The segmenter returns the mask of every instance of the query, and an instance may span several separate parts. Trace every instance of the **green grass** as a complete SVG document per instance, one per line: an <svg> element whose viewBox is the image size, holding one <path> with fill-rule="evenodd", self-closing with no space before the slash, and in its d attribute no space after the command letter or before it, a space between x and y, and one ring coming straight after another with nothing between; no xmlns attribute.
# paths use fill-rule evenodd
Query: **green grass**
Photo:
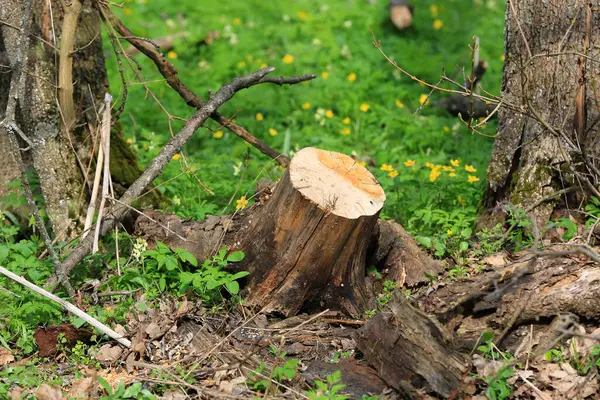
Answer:
<svg viewBox="0 0 600 400"><path fill-rule="evenodd" d="M499 93L503 47L504 1L421 1L416 7L414 27L400 34L388 21L387 2L346 1L202 2L139 0L125 3L123 10L114 10L136 34L153 38L187 32L187 38L176 39L171 60L179 70L179 77L203 98L234 77L257 70L265 64L276 67L274 74L287 76L315 73L320 77L310 82L289 87L263 85L240 92L220 110L225 116L235 116L235 121L277 150L289 155L301 148L309 146L351 154L364 161L384 186L389 198L381 216L401 221L414 234L432 234L447 229L448 224L415 220L415 212L424 209L448 211L458 210L472 224L484 184L485 172L492 145L492 139L471 133L458 119L427 105L416 115L420 97L430 91L394 69L373 46L370 27L381 42L382 48L405 69L429 82L437 83L444 67L447 74L463 80L458 64L470 71L470 44L474 34L481 38L480 58L490 62L483 84L492 93ZM277 179L281 172L272 161L225 129L222 139L215 138L213 132L220 128L210 120L184 148L183 152L197 176L215 192L214 196L208 194L191 174L184 174L159 188L175 201L174 213L199 218L206 212L232 212L236 199L251 190L259 175ZM128 70L129 95L122 121L127 135L145 165L169 139L169 119ZM187 119L193 112L161 79L151 62L138 54L144 78L170 114ZM429 182L430 168L423 166L427 162L448 166L451 158L462 162L452 179L445 170L435 182ZM113 96L122 91L115 63L113 57L108 62ZM163 182L182 173L181 159L172 161L161 178ZM209 46L193 45L211 30L218 30L222 37ZM399 175L393 179L379 167L390 163ZM331 110L334 118L315 119L318 109ZM463 168L467 164L474 166L478 172L469 174ZM175 134L182 125L181 121L171 120ZM467 175L477 176L481 181L468 184ZM496 125L493 121L484 132L494 134ZM432 26L436 18L444 24L438 31ZM410 168L403 165L406 160L416 160L415 166ZM293 63L283 63L285 55L293 55ZM430 9L433 4L439 9L435 19ZM441 93L434 93L429 102L441 99ZM367 113L360 110L361 103L370 105ZM356 73L356 81L350 82L347 77ZM256 113L262 113L264 120L256 120ZM270 128L277 131L276 137L269 134ZM351 130L347 136L340 133L345 129ZM111 49L106 41L107 55ZM322 72L330 73L325 80ZM310 103L308 110L301 106Z"/></svg>

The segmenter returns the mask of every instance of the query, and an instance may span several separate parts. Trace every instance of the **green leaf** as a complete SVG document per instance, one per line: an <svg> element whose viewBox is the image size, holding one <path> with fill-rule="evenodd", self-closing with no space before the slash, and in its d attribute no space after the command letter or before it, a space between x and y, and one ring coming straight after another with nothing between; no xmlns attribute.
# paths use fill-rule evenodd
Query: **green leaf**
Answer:
<svg viewBox="0 0 600 400"><path fill-rule="evenodd" d="M159 289L164 292L166 288L166 279L163 277L162 276L159 280Z"/></svg>
<svg viewBox="0 0 600 400"><path fill-rule="evenodd" d="M226 283L226 287L230 294L235 295L239 293L239 289L240 289L239 285L237 281L231 281Z"/></svg>
<svg viewBox="0 0 600 400"><path fill-rule="evenodd" d="M432 244L432 240L428 237L418 236L414 239L416 239L416 241L424 247L429 248L431 248Z"/></svg>
<svg viewBox="0 0 600 400"><path fill-rule="evenodd" d="M166 256L164 260L164 262L165 266L168 271L172 271L178 268L179 267L179 263L177 259L175 257L171 256Z"/></svg>
<svg viewBox="0 0 600 400"><path fill-rule="evenodd" d="M481 341L485 343L490 342L492 339L493 341L494 333L493 331L486 331L481 334Z"/></svg>
<svg viewBox="0 0 600 400"><path fill-rule="evenodd" d="M105 379L100 376L98 376L97 379L101 386L102 386L109 396L113 394L113 391L111 386Z"/></svg>
<svg viewBox="0 0 600 400"><path fill-rule="evenodd" d="M186 250L182 249L176 249L175 252L177 254L181 261L187 262L196 267L198 266L198 262L196 258L193 254Z"/></svg>
<svg viewBox="0 0 600 400"><path fill-rule="evenodd" d="M240 271L230 277L229 279L233 281L244 277L250 274L249 272L244 271Z"/></svg>
<svg viewBox="0 0 600 400"><path fill-rule="evenodd" d="M241 251L237 251L230 253L227 257L227 261L230 262L238 262L243 260L245 256L245 254Z"/></svg>
<svg viewBox="0 0 600 400"><path fill-rule="evenodd" d="M469 246L468 242L462 241L459 246L460 251L464 251L463 252L468 250Z"/></svg>
<svg viewBox="0 0 600 400"><path fill-rule="evenodd" d="M142 386L141 382L136 382L127 388L123 395L124 398L131 398L136 396L140 393Z"/></svg>
<svg viewBox="0 0 600 400"><path fill-rule="evenodd" d="M472 234L472 229L468 228L466 228L461 231L461 236L466 239L470 238Z"/></svg>

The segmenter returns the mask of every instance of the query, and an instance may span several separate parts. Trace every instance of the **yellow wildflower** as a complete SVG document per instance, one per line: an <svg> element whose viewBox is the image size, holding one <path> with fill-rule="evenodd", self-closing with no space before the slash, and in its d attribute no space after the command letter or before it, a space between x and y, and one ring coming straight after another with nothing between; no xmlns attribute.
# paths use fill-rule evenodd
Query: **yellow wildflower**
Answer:
<svg viewBox="0 0 600 400"><path fill-rule="evenodd" d="M363 112L367 112L369 110L370 106L370 105L366 103L362 103L360 106L360 110Z"/></svg>
<svg viewBox="0 0 600 400"><path fill-rule="evenodd" d="M398 176L398 171L394 170L392 172L391 170L388 174L389 177L394 178L397 176Z"/></svg>
<svg viewBox="0 0 600 400"><path fill-rule="evenodd" d="M221 139L222 138L224 134L223 131L220 130L216 131L213 135L213 137L217 139Z"/></svg>
<svg viewBox="0 0 600 400"><path fill-rule="evenodd" d="M404 165L407 167L411 167L415 165L416 161L414 160L408 160L404 162Z"/></svg>
<svg viewBox="0 0 600 400"><path fill-rule="evenodd" d="M443 129L444 132L449 132L450 130L451 129L447 126L444 126Z"/></svg>
<svg viewBox="0 0 600 400"><path fill-rule="evenodd" d="M307 110L310 108L310 103L306 102L303 104L302 105L302 109Z"/></svg>
<svg viewBox="0 0 600 400"><path fill-rule="evenodd" d="M421 105L425 104L428 99L428 95L424 94L421 94L419 98L419 102Z"/></svg>
<svg viewBox="0 0 600 400"><path fill-rule="evenodd" d="M246 58L246 59L250 64L253 60L253 56L251 55L247 55Z"/></svg>
<svg viewBox="0 0 600 400"><path fill-rule="evenodd" d="M452 234L453 234L451 229L448 229L447 232L448 236L452 236Z"/></svg>
<svg viewBox="0 0 600 400"><path fill-rule="evenodd" d="M430 162L428 162L424 165L429 168L434 168L434 164Z"/></svg>
<svg viewBox="0 0 600 400"><path fill-rule="evenodd" d="M125 15L130 16L132 14L132 10L129 8L124 8L124 10L123 11Z"/></svg>
<svg viewBox="0 0 600 400"><path fill-rule="evenodd" d="M344 128L339 132L343 135L349 135L351 132L352 131L348 128Z"/></svg>
<svg viewBox="0 0 600 400"><path fill-rule="evenodd" d="M269 134L272 136L276 136L278 133L278 131L272 128L269 129Z"/></svg>
<svg viewBox="0 0 600 400"><path fill-rule="evenodd" d="M433 168L430 173L429 178L430 182L435 182L435 181L441 174L440 170L437 168Z"/></svg>
<svg viewBox="0 0 600 400"><path fill-rule="evenodd" d="M332 110L328 110L325 112L325 116L330 119L334 117L334 114Z"/></svg>
<svg viewBox="0 0 600 400"><path fill-rule="evenodd" d="M404 108L404 105L398 98L395 103L398 108Z"/></svg>
<svg viewBox="0 0 600 400"><path fill-rule="evenodd" d="M479 178L475 176L469 175L468 178L468 182L471 183L472 183L476 182L480 180Z"/></svg>
<svg viewBox="0 0 600 400"><path fill-rule="evenodd" d="M262 121L264 118L263 114L261 113L257 113L255 117L257 121Z"/></svg>
<svg viewBox="0 0 600 400"><path fill-rule="evenodd" d="M262 69L267 67L268 65L265 63L261 63L263 64L260 64L259 68Z"/></svg>
<svg viewBox="0 0 600 400"><path fill-rule="evenodd" d="M460 161L457 159L455 160L450 160L450 164L455 167L458 167L460 165Z"/></svg>
<svg viewBox="0 0 600 400"><path fill-rule="evenodd" d="M239 61L237 64L237 68L244 68L246 66L246 62L244 61Z"/></svg>
<svg viewBox="0 0 600 400"><path fill-rule="evenodd" d="M349 117L347 117L343 119L342 122L343 124L347 125L351 123L351 121Z"/></svg>
<svg viewBox="0 0 600 400"><path fill-rule="evenodd" d="M466 205L466 201L460 196L457 197L457 202L458 204L463 206Z"/></svg>
<svg viewBox="0 0 600 400"><path fill-rule="evenodd" d="M241 198L236 201L236 210L239 210L244 208L248 205L248 201L245 196L242 196Z"/></svg>
<svg viewBox="0 0 600 400"><path fill-rule="evenodd" d="M435 18L438 16L439 10L437 5L431 5L430 8L430 12L432 17Z"/></svg>
<svg viewBox="0 0 600 400"><path fill-rule="evenodd" d="M233 25L237 26L241 25L241 19L237 17L236 16L233 20Z"/></svg>
<svg viewBox="0 0 600 400"><path fill-rule="evenodd" d="M465 169L468 173L469 172L473 173L477 171L477 169L470 165L465 165Z"/></svg>
<svg viewBox="0 0 600 400"><path fill-rule="evenodd" d="M287 64L289 64L293 63L294 59L293 55L287 54L283 57L282 61Z"/></svg>
<svg viewBox="0 0 600 400"><path fill-rule="evenodd" d="M176 59L177 57L177 53L173 51L170 51L167 53L167 57L170 59Z"/></svg>
<svg viewBox="0 0 600 400"><path fill-rule="evenodd" d="M502 59L500 60L504 62L505 60L505 56L503 53L500 58Z"/></svg>
<svg viewBox="0 0 600 400"><path fill-rule="evenodd" d="M305 20L307 19L308 14L304 11L298 11L297 15L299 19L304 21Z"/></svg>
<svg viewBox="0 0 600 400"><path fill-rule="evenodd" d="M329 75L329 72L326 71L321 74L321 75L323 79L328 79Z"/></svg>
<svg viewBox="0 0 600 400"><path fill-rule="evenodd" d="M182 154L179 153L175 154L172 158L173 160L177 160L182 156L180 155Z"/></svg>
<svg viewBox="0 0 600 400"><path fill-rule="evenodd" d="M384 164L379 168L383 171L388 171L386 172L392 171L394 170L392 166L393 165L388 164Z"/></svg>
<svg viewBox="0 0 600 400"><path fill-rule="evenodd" d="M354 72L348 75L347 80L350 82L354 82L356 80L357 76Z"/></svg>
<svg viewBox="0 0 600 400"><path fill-rule="evenodd" d="M133 140L130 138L129 138L125 141L129 144L133 143Z"/></svg>
<svg viewBox="0 0 600 400"><path fill-rule="evenodd" d="M364 161L360 161L357 163L363 167L366 167L366 162Z"/></svg>
<svg viewBox="0 0 600 400"><path fill-rule="evenodd" d="M439 30L443 26L443 22L441 20L437 19L433 22L433 27L435 30Z"/></svg>
<svg viewBox="0 0 600 400"><path fill-rule="evenodd" d="M456 173L452 172L450 174L449 172L449 177L456 177Z"/></svg>
<svg viewBox="0 0 600 400"><path fill-rule="evenodd" d="M443 166L443 170L446 172L454 172L454 168L450 166Z"/></svg>

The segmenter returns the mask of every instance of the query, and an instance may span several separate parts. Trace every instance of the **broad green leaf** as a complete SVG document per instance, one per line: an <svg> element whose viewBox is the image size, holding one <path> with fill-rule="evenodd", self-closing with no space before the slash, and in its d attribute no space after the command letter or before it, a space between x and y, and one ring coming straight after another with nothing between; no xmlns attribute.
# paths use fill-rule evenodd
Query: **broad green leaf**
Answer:
<svg viewBox="0 0 600 400"><path fill-rule="evenodd" d="M230 253L227 257L227 261L230 262L238 262L243 260L245 256L245 254L241 251L237 251Z"/></svg>

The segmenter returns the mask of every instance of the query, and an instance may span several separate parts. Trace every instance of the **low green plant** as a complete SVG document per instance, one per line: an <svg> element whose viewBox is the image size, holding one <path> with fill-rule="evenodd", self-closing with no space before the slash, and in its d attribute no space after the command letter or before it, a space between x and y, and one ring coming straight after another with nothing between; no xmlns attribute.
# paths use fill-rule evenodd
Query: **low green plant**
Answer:
<svg viewBox="0 0 600 400"><path fill-rule="evenodd" d="M98 381L107 394L107 395L100 397L100 400L115 400L128 399L151 400L155 400L159 399L148 390L143 388L141 382L137 382L127 386L121 380L114 389L111 386L104 378L98 376Z"/></svg>
<svg viewBox="0 0 600 400"><path fill-rule="evenodd" d="M264 392L269 391L274 382L284 383L284 381L293 379L297 374L299 366L299 359L286 359L287 353L279 349L279 348L271 343L269 351L275 356L275 362L268 378L265 377L265 364L261 363L255 371L249 374L249 378L254 380L252 385L254 389ZM276 387L274 391L278 391Z"/></svg>
<svg viewBox="0 0 600 400"><path fill-rule="evenodd" d="M315 384L316 388L310 391L305 392L305 395L311 400L345 400L349 398L348 396L338 393L346 386L340 382L342 382L341 376L341 372L338 370L326 376L325 381L315 380Z"/></svg>
<svg viewBox="0 0 600 400"><path fill-rule="evenodd" d="M513 366L515 360L513 355L508 352L502 352L493 342L493 332L489 331L482 333L478 341L479 343L483 343L476 348L481 353L484 358L505 363L493 376L486 378L480 377L488 386L485 393L487 398L491 400L501 400L509 398L513 390L513 386L507 381L515 372Z"/></svg>

